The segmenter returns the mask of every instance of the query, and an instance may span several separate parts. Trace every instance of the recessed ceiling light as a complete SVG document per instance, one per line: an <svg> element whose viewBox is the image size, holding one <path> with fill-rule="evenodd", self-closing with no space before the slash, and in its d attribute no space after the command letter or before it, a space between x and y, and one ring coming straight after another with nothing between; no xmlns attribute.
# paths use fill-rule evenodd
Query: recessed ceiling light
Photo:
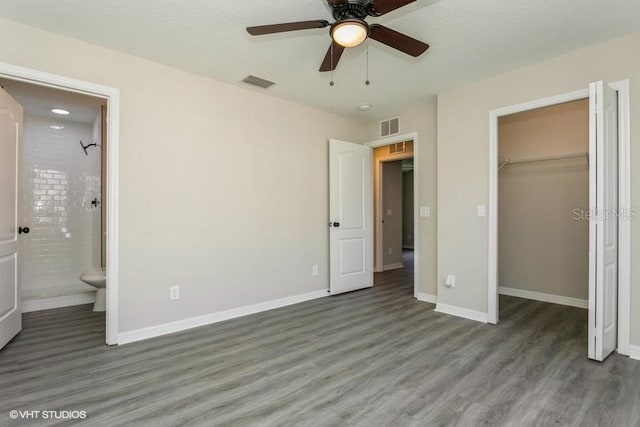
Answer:
<svg viewBox="0 0 640 427"><path fill-rule="evenodd" d="M362 103L358 108L359 110L364 112L365 111L369 111L371 109L371 105L367 103Z"/></svg>
<svg viewBox="0 0 640 427"><path fill-rule="evenodd" d="M60 125L50 125L49 128L55 130L60 130L64 129L64 126Z"/></svg>
<svg viewBox="0 0 640 427"><path fill-rule="evenodd" d="M66 110L58 108L54 108L50 111L56 114L63 115L68 115L71 113L67 110Z"/></svg>

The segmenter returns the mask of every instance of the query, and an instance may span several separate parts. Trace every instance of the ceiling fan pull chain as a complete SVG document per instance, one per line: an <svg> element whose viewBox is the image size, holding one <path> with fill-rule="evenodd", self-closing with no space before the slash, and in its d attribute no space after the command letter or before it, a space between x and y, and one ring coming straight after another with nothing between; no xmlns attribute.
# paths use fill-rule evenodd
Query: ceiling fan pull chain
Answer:
<svg viewBox="0 0 640 427"><path fill-rule="evenodd" d="M366 75L367 75L365 83L367 86L370 85L369 74L369 41L367 38L366 51Z"/></svg>

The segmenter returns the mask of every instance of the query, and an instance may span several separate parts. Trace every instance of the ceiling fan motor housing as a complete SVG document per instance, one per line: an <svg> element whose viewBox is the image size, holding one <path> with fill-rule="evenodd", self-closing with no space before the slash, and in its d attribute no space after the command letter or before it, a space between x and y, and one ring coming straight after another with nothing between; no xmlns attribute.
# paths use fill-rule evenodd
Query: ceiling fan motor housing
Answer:
<svg viewBox="0 0 640 427"><path fill-rule="evenodd" d="M367 16L380 16L380 14L375 11L373 4L370 0L350 0L342 4L333 4L333 16L336 21L339 21L347 19L356 19L364 21Z"/></svg>

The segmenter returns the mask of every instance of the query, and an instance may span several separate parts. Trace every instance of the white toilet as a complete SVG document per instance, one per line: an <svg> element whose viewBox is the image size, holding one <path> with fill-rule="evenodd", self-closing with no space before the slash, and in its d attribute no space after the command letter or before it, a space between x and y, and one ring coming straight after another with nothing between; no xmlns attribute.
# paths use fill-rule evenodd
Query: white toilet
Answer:
<svg viewBox="0 0 640 427"><path fill-rule="evenodd" d="M96 295L96 300L94 306L93 311L100 312L106 311L106 273L103 268L95 268L82 273L80 277L80 280L96 288L97 288Z"/></svg>

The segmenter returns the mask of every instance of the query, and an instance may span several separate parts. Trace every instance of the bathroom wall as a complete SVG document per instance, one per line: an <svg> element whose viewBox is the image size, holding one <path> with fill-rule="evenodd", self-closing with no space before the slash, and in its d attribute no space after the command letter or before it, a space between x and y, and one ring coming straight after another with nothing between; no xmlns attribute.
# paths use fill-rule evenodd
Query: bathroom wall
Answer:
<svg viewBox="0 0 640 427"><path fill-rule="evenodd" d="M93 147L89 148L87 157L78 143L81 139L85 145L93 142L93 125L68 122L61 122L25 114L22 159L22 199L21 225L30 227L30 233L20 237L22 284L25 312L91 302L95 289L78 280L80 272L100 263L100 210L91 206L91 200L100 196L100 152ZM50 129L50 125L63 125L63 129L58 130Z"/></svg>

